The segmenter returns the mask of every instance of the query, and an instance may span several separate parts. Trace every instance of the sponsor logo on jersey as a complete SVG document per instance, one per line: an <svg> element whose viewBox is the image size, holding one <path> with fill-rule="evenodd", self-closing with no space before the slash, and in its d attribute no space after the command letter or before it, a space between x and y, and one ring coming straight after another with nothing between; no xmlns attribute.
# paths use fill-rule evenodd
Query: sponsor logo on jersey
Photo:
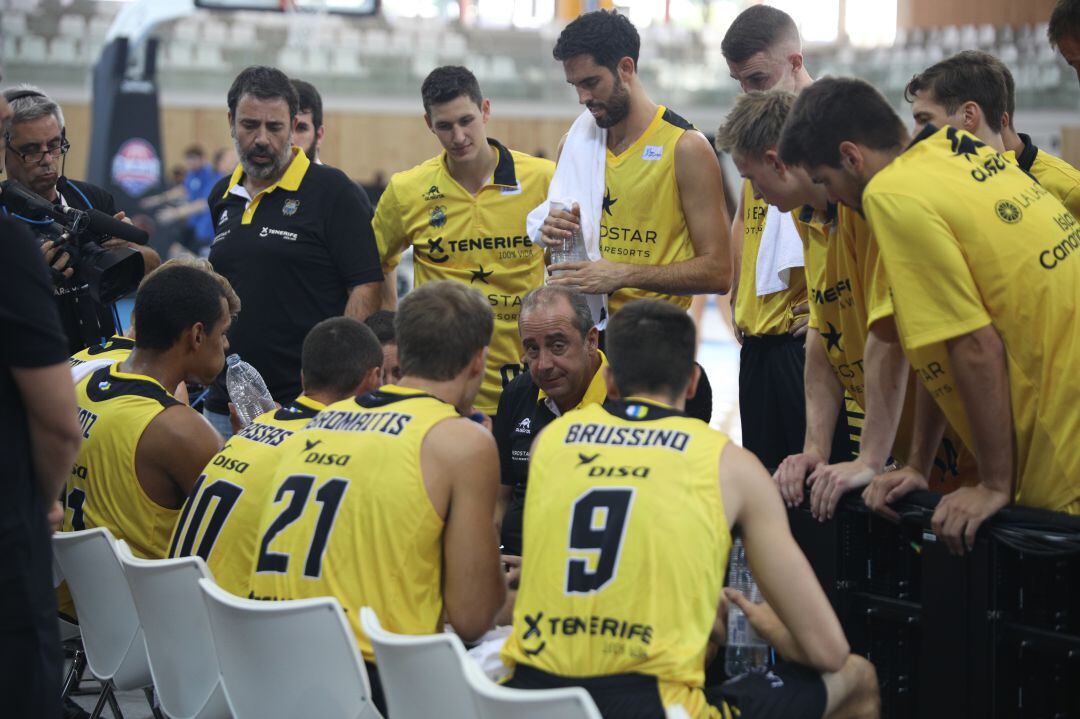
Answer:
<svg viewBox="0 0 1080 719"><path fill-rule="evenodd" d="M829 332L821 332L822 338L826 341L827 351L831 351L835 349L838 351L842 351L841 342L842 335L831 322L827 322Z"/></svg>
<svg viewBox="0 0 1080 719"><path fill-rule="evenodd" d="M515 429L515 432L521 434L531 434L531 421L529 417L525 417L520 421Z"/></svg>
<svg viewBox="0 0 1080 719"><path fill-rule="evenodd" d="M299 199L291 198L283 202L282 213L285 216L294 216L299 209L300 203Z"/></svg>
<svg viewBox="0 0 1080 719"><path fill-rule="evenodd" d="M427 191L422 194L423 199L427 201L432 201L442 199L445 197L440 191L437 185L432 185Z"/></svg>
<svg viewBox="0 0 1080 719"><path fill-rule="evenodd" d="M212 245L226 238L230 234L231 230L226 230L218 234L213 238Z"/></svg>
<svg viewBox="0 0 1080 719"><path fill-rule="evenodd" d="M298 234L293 232L263 226L259 234L259 237L266 237L272 235L281 237L286 240L291 241L296 241L298 238Z"/></svg>
<svg viewBox="0 0 1080 719"><path fill-rule="evenodd" d="M658 146L646 145L643 152L641 159L647 161L656 161L661 159L663 155L663 146Z"/></svg>
<svg viewBox="0 0 1080 719"><path fill-rule="evenodd" d="M472 270L472 276L470 280L470 284L479 281L485 284L489 284L488 279L493 273L493 271L485 271L483 265L478 265L478 270Z"/></svg>
<svg viewBox="0 0 1080 719"><path fill-rule="evenodd" d="M228 209L226 208L222 210L220 217L219 215L218 224L225 223L228 219Z"/></svg>
<svg viewBox="0 0 1080 719"><path fill-rule="evenodd" d="M1000 200L995 205L995 212L999 219L1008 224L1014 224L1020 221L1023 215L1021 209L1014 203L1009 200Z"/></svg>
<svg viewBox="0 0 1080 719"><path fill-rule="evenodd" d="M605 188L605 194L602 201L602 209L603 213L612 216L612 207L618 202L618 198L612 198L609 189Z"/></svg>
<svg viewBox="0 0 1080 719"><path fill-rule="evenodd" d="M594 615L586 616L544 617L544 612L538 612L535 616L525 615L526 630L522 635L522 641L536 645L531 648L523 647L524 652L532 657L538 654L546 647L545 635L558 636L595 636L629 640L636 639L647 646L653 637L654 629L652 625L626 621L617 618Z"/></svg>
<svg viewBox="0 0 1080 719"><path fill-rule="evenodd" d="M443 236L426 239L427 246L423 250L430 261L440 264L448 261L450 253L473 251L508 250L519 248L530 248L534 245L527 236L521 235L505 236L470 238L458 240L446 240Z"/></svg>

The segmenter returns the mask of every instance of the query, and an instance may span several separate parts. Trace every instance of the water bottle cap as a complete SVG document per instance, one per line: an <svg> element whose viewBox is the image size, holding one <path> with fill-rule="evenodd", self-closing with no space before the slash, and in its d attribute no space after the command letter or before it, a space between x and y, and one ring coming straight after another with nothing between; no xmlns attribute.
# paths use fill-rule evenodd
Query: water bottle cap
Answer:
<svg viewBox="0 0 1080 719"><path fill-rule="evenodd" d="M239 354L234 353L227 356L226 360L226 364L229 368L237 364L241 361Z"/></svg>

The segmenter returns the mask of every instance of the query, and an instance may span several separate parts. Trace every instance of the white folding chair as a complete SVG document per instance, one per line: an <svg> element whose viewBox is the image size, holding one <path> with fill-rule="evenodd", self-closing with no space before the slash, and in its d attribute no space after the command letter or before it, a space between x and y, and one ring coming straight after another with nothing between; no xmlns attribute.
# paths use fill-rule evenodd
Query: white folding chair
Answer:
<svg viewBox="0 0 1080 719"><path fill-rule="evenodd" d="M119 716L119 709L114 696L114 690L144 689L155 716L161 717L152 700L152 682L143 635L130 590L116 552L114 538L105 527L73 532L59 532L53 535L54 556L67 583L78 612L88 668L103 684L102 693L90 717L97 719L108 701L114 714Z"/></svg>
<svg viewBox="0 0 1080 719"><path fill-rule="evenodd" d="M208 609L226 695L231 709L237 719L294 719L301 716L325 719L381 719L373 704L367 674L350 628L339 603L330 597L282 602L250 600L233 596L208 579L200 579L199 583Z"/></svg>
<svg viewBox="0 0 1080 719"><path fill-rule="evenodd" d="M58 613L58 626L61 644L65 645L65 652L71 651L71 664L62 684L62 698L66 698L77 685L86 666L85 654L82 647L80 629L78 624L70 622ZM53 562L53 588L59 588L65 580L54 555Z"/></svg>
<svg viewBox="0 0 1080 719"><path fill-rule="evenodd" d="M508 688L494 683L475 665L466 671L466 678L476 698L480 719L601 719L600 713L586 690L580 687L539 690L527 690Z"/></svg>
<svg viewBox="0 0 1080 719"><path fill-rule="evenodd" d="M173 559L149 560L134 557L125 542L121 540L117 542L117 552L126 575L145 638L151 673L162 710L173 719L230 719L231 715L224 692L208 612L197 580L213 578L204 561L198 556Z"/></svg>
<svg viewBox="0 0 1080 719"><path fill-rule="evenodd" d="M451 719L472 719L477 716L477 707L465 677L466 663L471 663L459 638L452 634L418 635L401 635L383 629L374 610L369 606L360 609L360 622L374 649L379 676L386 699L388 712L395 719L419 719L436 716Z"/></svg>

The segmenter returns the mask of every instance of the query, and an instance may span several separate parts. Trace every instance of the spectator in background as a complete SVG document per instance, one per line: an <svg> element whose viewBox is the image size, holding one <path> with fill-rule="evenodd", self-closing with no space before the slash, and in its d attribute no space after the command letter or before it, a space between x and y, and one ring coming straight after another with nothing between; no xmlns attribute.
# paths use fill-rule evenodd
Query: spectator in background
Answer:
<svg viewBox="0 0 1080 719"><path fill-rule="evenodd" d="M219 176L215 169L207 160L203 148L198 145L192 145L184 153L186 171L183 183L185 188L188 202L195 205L192 214L187 215L186 222L188 230L187 234L190 239L187 248L197 255L207 256L214 234L213 224L207 205L207 199L213 186L218 181Z"/></svg>
<svg viewBox="0 0 1080 719"><path fill-rule="evenodd" d="M1080 0L1058 0L1049 20L1048 29L1048 38L1052 46L1058 50L1066 61L1075 70L1080 81Z"/></svg>
<svg viewBox="0 0 1080 719"><path fill-rule="evenodd" d="M395 384L403 377L398 356L396 334L394 324L395 312L388 310L379 310L367 318L364 323L374 332L382 348L383 358L381 384Z"/></svg>
<svg viewBox="0 0 1080 719"><path fill-rule="evenodd" d="M214 169L218 179L230 175L238 163L238 159L235 150L230 147L225 148L220 148L214 153L213 160Z"/></svg>
<svg viewBox="0 0 1080 719"><path fill-rule="evenodd" d="M385 175L380 169L374 172L370 182L361 186L365 192L366 192L373 206L377 206L380 199L387 186Z"/></svg>
<svg viewBox="0 0 1080 719"><path fill-rule="evenodd" d="M310 160L316 164L322 164L319 153L325 132L325 128L323 124L323 105L321 96L315 86L308 82L293 78L291 82L297 93L299 101L299 110L297 114L293 140L294 146L301 148ZM373 199L372 206L376 205Z"/></svg>
<svg viewBox="0 0 1080 719"><path fill-rule="evenodd" d="M337 169L314 164L293 143L299 105L298 94L286 75L278 69L256 65L240 72L228 92L228 118L240 164L211 190L209 201L216 234L209 258L215 269L231 281L245 308L229 335L233 349L260 372L276 401L285 406L300 394L301 347L305 336L320 320L343 314L362 321L381 306L382 278L371 222L371 206L359 188ZM223 372L207 396L204 414L225 437L232 434L227 412L228 399Z"/></svg>
<svg viewBox="0 0 1080 719"><path fill-rule="evenodd" d="M0 425L0 433L4 438L4 479L0 484L0 575L5 579L0 599L0 696L4 697L5 712L11 716L57 719L60 715L60 681L62 662L56 617L49 524L58 525L63 513L57 499L76 457L80 440L75 399L66 359L67 345L52 298L53 287L33 236L16 222L0 217L0 231L4 260L0 265ZM0 95L0 128L4 127L12 116L7 101ZM3 171L7 132L0 132L0 171Z"/></svg>

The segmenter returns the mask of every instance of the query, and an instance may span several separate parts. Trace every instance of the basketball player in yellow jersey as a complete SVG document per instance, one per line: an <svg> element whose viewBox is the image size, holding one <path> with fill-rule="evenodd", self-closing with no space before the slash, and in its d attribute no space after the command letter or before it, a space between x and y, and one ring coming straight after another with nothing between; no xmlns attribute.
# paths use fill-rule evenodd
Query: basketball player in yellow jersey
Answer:
<svg viewBox="0 0 1080 719"><path fill-rule="evenodd" d="M878 701L873 669L864 659L851 656L839 622L788 528L781 500L760 462L721 433L684 414L685 398L693 393L699 376L694 364L694 325L686 313L667 303L647 300L628 303L609 323L607 341L612 363L605 371L623 399L566 413L543 430L535 444L525 515L523 569L511 633L502 657L514 669L509 685L529 689L583 685L605 717L653 719L680 705L693 718L875 716ZM741 532L756 579L775 610L750 604L749 618L787 660L765 672L745 674L720 687L703 687L706 649L719 607L733 526Z"/></svg>
<svg viewBox="0 0 1080 719"><path fill-rule="evenodd" d="M187 381L209 384L222 369L227 341L224 336L231 322L224 289L212 276L195 268L175 266L153 274L139 287L135 303L135 318L140 332L129 358L91 373L75 386L84 440L67 486L64 530L107 527L118 539L124 539L138 557L165 558L179 509L208 461L221 448L221 439L198 413L175 399L166 389Z"/></svg>
<svg viewBox="0 0 1080 719"><path fill-rule="evenodd" d="M380 385L382 351L375 335L366 325L345 316L323 320L309 332L303 344L301 382L304 392L287 406L265 413L231 437L225 447L207 464L176 525L170 546L169 557L199 555L206 561L218 584L237 596L246 596L257 547L257 531L261 513L281 456L287 452L288 438L303 428L327 405L374 390Z"/></svg>
<svg viewBox="0 0 1080 719"><path fill-rule="evenodd" d="M445 152L411 169L393 175L379 202L373 224L386 277L384 290L394 296L386 303L392 307L397 298L393 273L403 250L413 247L415 285L439 279L453 279L482 292L494 311L495 325L483 384L476 400L476 410L494 416L503 387L522 371L516 325L523 295L544 283L544 252L527 237L525 223L528 212L545 199L554 169L553 162L509 149L486 135L491 102L483 97L475 76L465 67L446 66L435 69L426 77L421 90L427 124Z"/></svg>
<svg viewBox="0 0 1080 719"><path fill-rule="evenodd" d="M592 294L610 294L609 309L612 314L632 298L649 297L671 301L687 310L693 294L727 293L731 276L728 222L719 163L708 141L684 119L650 99L638 75L639 34L627 17L614 12L598 11L582 14L563 29L552 53L563 65L567 82L575 87L580 103L588 108L599 127L606 129L605 195L600 213L600 261L553 265L550 283ZM558 246L579 226L579 214L552 210L540 230L547 245Z"/></svg>
<svg viewBox="0 0 1080 719"><path fill-rule="evenodd" d="M332 404L291 440L290 454L282 459L260 521L258 550L251 583L255 598L288 599L330 595L337 597L345 609L371 676L376 706L381 703L373 650L359 623L359 608L371 605L387 629L408 635L440 632L443 615L466 642L487 632L505 595L494 522L495 499L500 477L496 445L489 431L460 415L471 407L484 376L485 356L493 325L491 308L479 292L454 281L435 281L413 290L401 301L395 320L403 379L376 392Z"/></svg>
<svg viewBox="0 0 1080 719"><path fill-rule="evenodd" d="M1080 424L1068 383L1080 342L1073 312L1080 297L1080 262L1076 261L1080 224L1047 190L974 137L958 129L926 126L913 142L886 100L866 82L839 78L803 92L789 117L781 144L782 156L802 165L825 184L831 196L863 212L877 240L893 292L897 323L905 352L944 344L967 419L980 480L978 485L959 489L941 500L932 521L934 529L956 553L971 547L979 524L1009 502L1080 514L1080 448L1074 440Z"/></svg>

